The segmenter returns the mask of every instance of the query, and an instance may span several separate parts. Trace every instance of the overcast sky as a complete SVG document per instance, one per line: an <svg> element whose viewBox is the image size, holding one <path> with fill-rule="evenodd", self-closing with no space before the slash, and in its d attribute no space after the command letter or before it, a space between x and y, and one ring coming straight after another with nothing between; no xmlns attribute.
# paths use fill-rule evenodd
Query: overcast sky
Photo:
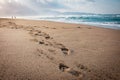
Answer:
<svg viewBox="0 0 120 80"><path fill-rule="evenodd" d="M81 12L96 13L100 13L105 14L103 13L110 14L120 14L120 0L0 0L0 16L4 16L19 15L23 16L24 14L24 16L37 15L53 15L65 12Z"/></svg>

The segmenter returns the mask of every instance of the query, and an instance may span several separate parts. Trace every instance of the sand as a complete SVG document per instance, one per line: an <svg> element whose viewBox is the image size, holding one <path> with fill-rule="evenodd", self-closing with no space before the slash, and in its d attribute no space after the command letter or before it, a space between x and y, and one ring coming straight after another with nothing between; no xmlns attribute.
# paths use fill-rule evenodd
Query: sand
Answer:
<svg viewBox="0 0 120 80"><path fill-rule="evenodd" d="M18 19L2 19L1 17L0 22L0 80L119 80L120 78L120 30L116 30L110 29L100 28L92 26L76 24L61 23L57 22L45 21L41 21Z"/></svg>

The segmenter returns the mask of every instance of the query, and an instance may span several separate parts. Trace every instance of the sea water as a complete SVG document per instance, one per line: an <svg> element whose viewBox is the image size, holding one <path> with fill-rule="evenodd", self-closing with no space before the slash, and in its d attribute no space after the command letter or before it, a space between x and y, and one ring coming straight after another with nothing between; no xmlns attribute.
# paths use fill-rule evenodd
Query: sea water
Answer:
<svg viewBox="0 0 120 80"><path fill-rule="evenodd" d="M91 15L87 14L88 15L81 14L83 15L67 15L53 16L48 16L38 17L35 19L43 20L54 21L61 22L72 23L83 24L92 25L98 27L110 28L115 29L120 29L120 14L89 14Z"/></svg>

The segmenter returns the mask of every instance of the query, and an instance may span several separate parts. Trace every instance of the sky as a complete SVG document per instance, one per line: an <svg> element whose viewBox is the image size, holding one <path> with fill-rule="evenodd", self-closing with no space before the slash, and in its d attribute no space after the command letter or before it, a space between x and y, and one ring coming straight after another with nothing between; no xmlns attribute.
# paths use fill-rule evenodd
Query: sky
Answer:
<svg viewBox="0 0 120 80"><path fill-rule="evenodd" d="M56 15L61 14L67 12L82 12L89 13L106 14L120 14L120 0L0 0L0 16L13 16L11 15L20 16L26 16L43 15Z"/></svg>

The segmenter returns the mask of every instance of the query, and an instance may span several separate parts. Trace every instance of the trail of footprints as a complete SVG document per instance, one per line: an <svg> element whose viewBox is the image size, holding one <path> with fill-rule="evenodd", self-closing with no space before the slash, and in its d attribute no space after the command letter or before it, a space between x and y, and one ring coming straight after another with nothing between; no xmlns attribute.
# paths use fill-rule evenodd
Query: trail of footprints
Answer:
<svg viewBox="0 0 120 80"><path fill-rule="evenodd" d="M34 37L35 37L35 39L32 40L36 42L37 42L41 45L49 46L55 48L60 49L58 50L62 50L60 51L65 55L70 55L71 51L70 49L69 49L64 45L60 43L58 43L55 41L54 40L50 35L44 32L40 31L42 30L37 29L41 27L33 26L24 26L23 28L23 25L17 25L13 22L8 22L8 23L1 25L0 23L0 28L5 27L9 28L14 29L23 29L29 31L30 34ZM55 59L55 57L49 55L44 52L43 50L37 49L38 53L37 55L40 56L44 56L48 59L52 61L53 63L58 65L59 70L61 70L63 72L67 72L73 75L74 76L79 77L83 77L83 74L79 71L73 69L64 64L64 61L57 59ZM36 37L40 37L43 38L39 40L38 38L37 40ZM47 51L54 52L54 50L50 50L50 49ZM81 68L83 67L79 65L79 66L76 67L79 68L81 67ZM9 24L9 27L8 26Z"/></svg>
<svg viewBox="0 0 120 80"><path fill-rule="evenodd" d="M66 65L65 65L64 61L58 59L54 59L56 58L49 55L45 53L47 52L42 51L44 50L37 49L38 52L40 52L36 55L41 56L45 56L46 58L50 60L50 62L55 63L53 64L59 65L58 68L59 66L59 70L63 71L61 72L66 72L76 77L80 78L84 77L83 73L82 73L79 71L73 69Z"/></svg>
<svg viewBox="0 0 120 80"><path fill-rule="evenodd" d="M39 40L35 39L33 39L37 42L39 42L39 44L49 46L60 49L63 53L63 54L68 55L70 54L70 50L63 45L64 44L58 43L55 41L54 40L50 35L46 33L41 31L42 30L36 30L32 29L31 31L30 29L30 34L37 37L44 37L44 40L37 41Z"/></svg>
<svg viewBox="0 0 120 80"><path fill-rule="evenodd" d="M24 27L26 26L23 27L22 25L17 25L13 22L8 22L8 23L1 25L0 23L0 27L6 27L13 29L23 29L29 31L30 34L34 36L40 37L44 37L44 40L40 41L39 42L36 38L36 40L34 39L36 42L38 41L40 45L41 44L48 46L51 46L55 48L59 48L65 55L69 55L70 54L70 50L63 45L64 44L58 43L55 41L53 39L50 35L46 33L41 31L42 30L35 30L36 26L32 27L34 26L28 26ZM9 27L8 26L9 24ZM34 29L34 27L35 27L35 28Z"/></svg>
<svg viewBox="0 0 120 80"><path fill-rule="evenodd" d="M64 72L67 72L77 77L82 78L84 75L79 71L73 69L62 63L59 64L59 69Z"/></svg>

